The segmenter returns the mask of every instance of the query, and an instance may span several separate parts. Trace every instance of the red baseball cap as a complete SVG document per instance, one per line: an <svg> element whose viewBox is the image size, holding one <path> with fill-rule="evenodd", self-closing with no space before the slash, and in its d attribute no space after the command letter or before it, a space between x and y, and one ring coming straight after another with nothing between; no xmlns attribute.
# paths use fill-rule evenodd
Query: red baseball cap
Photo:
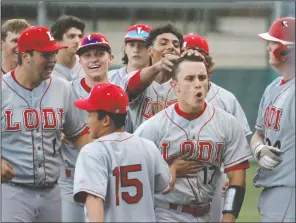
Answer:
<svg viewBox="0 0 296 223"><path fill-rule="evenodd" d="M67 48L67 46L63 46L56 43L55 40L52 35L48 28L41 26L32 26L32 27L25 29L21 34L18 40L18 52L22 52L32 50L34 50L42 52L49 52L58 50L63 48Z"/></svg>
<svg viewBox="0 0 296 223"><path fill-rule="evenodd" d="M127 30L127 31L126 35L124 39L125 42L130 41L137 41L135 40L142 41L146 41L144 40L148 37L151 30L151 29L152 28L145 24L136 24L132 26L130 26Z"/></svg>
<svg viewBox="0 0 296 223"><path fill-rule="evenodd" d="M109 42L105 36L101 34L97 33L90 33L82 38L79 44L78 48L76 52L76 54L81 55L88 47L95 46L103 47L105 49L110 53L111 53L111 48Z"/></svg>
<svg viewBox="0 0 296 223"><path fill-rule="evenodd" d="M122 114L127 113L128 107L128 101L129 103L128 97L124 89L119 86L115 85L111 83L97 83L92 89L87 99L79 99L74 101L75 106L82 110L92 111L96 111L101 110L113 113Z"/></svg>
<svg viewBox="0 0 296 223"><path fill-rule="evenodd" d="M270 41L276 42L280 43L284 45L291 45L295 44L295 18L291 17L283 17L285 18L280 18L274 21L270 28L268 32L259 34L259 38L260 37L265 40Z"/></svg>
<svg viewBox="0 0 296 223"><path fill-rule="evenodd" d="M204 37L194 33L189 33L191 34L188 34L183 37L184 41L183 45L183 49L193 47L199 48L205 51L200 53L204 56L207 54L209 54L209 48L207 40Z"/></svg>

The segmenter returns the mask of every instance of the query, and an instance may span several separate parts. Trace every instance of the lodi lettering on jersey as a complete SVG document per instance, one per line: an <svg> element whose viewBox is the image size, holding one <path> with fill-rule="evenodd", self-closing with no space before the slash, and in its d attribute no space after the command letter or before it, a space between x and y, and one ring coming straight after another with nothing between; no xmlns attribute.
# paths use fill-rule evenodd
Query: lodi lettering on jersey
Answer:
<svg viewBox="0 0 296 223"><path fill-rule="evenodd" d="M224 143L222 142L218 142L214 143L211 141L198 141L198 142L191 140L185 140L181 142L180 146L180 150L176 153L169 155L170 142L161 142L160 146L162 151L163 158L168 162L169 162L178 157L188 152L189 152L189 156L188 159L215 164L220 164L221 162L221 158L222 150L224 147Z"/></svg>
<svg viewBox="0 0 296 223"><path fill-rule="evenodd" d="M64 109L60 108L55 109L53 108L42 108L38 110L34 108L28 108L23 110L22 114L22 118L23 119L18 121L14 120L13 110L11 109L4 110L5 119L4 124L5 122L5 131L11 132L12 131L22 131L23 129L30 130L37 129L42 125L43 130L47 130L62 129L63 127L63 123Z"/></svg>
<svg viewBox="0 0 296 223"><path fill-rule="evenodd" d="M177 102L177 99L163 102L161 101L153 101L153 99L149 97L145 97L144 102L143 108L142 115L145 119L148 119L152 117L156 114L164 109L169 106Z"/></svg>
<svg viewBox="0 0 296 223"><path fill-rule="evenodd" d="M274 106L272 106L270 105L266 107L264 115L264 126L270 129L272 129L276 131L279 131L280 129L280 124L279 126L280 121L283 111L282 109L279 109Z"/></svg>

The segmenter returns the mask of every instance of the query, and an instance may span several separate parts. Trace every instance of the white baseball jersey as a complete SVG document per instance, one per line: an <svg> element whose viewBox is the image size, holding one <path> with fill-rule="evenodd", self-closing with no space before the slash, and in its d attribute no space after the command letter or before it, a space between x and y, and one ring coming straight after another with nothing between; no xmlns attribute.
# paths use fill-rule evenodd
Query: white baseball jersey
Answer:
<svg viewBox="0 0 296 223"><path fill-rule="evenodd" d="M171 177L169 168L154 144L148 140L135 136L125 132L115 132L100 138L85 146L81 151L77 159L74 183L74 200L84 203L86 201L79 198L79 193L84 192L104 199L104 222L138 222L142 221L151 222L155 222L153 193L163 193L169 189L169 182Z"/></svg>
<svg viewBox="0 0 296 223"><path fill-rule="evenodd" d="M68 144L63 144L61 148L62 167L61 168L61 180L66 180L69 185L68 186L72 188L71 189L72 191L73 186L74 174L75 166L79 151L76 149L72 143ZM87 98L91 89L92 88L89 88L85 82L85 78L81 78L74 81L70 82L72 86L78 94L80 98ZM83 113L82 117L79 118L83 119L86 123L87 113L87 112L82 110L81 113Z"/></svg>
<svg viewBox="0 0 296 223"><path fill-rule="evenodd" d="M84 77L85 75L84 71L79 62L79 57L80 56L76 55L76 62L73 68L69 69L69 68L61 64L56 63L53 70L52 74L53 76L57 76L64 79L68 81L72 81Z"/></svg>
<svg viewBox="0 0 296 223"><path fill-rule="evenodd" d="M246 116L241 106L236 98L232 93L221 87L217 85L212 82L210 82L210 87L205 100L206 102L219 108L231 114L237 119L244 130L246 136L251 134L252 132L250 129Z"/></svg>
<svg viewBox="0 0 296 223"><path fill-rule="evenodd" d="M243 130L236 119L231 115L224 111L208 104L201 116L190 121L185 117L184 113L180 111L178 104L174 104L143 123L133 134L153 141L162 153L164 159L169 163L175 158L189 151L192 155L188 158L191 160L196 160L204 163L204 167L199 170L197 178L178 178L173 191L167 195L155 195L156 201L164 201L169 203L184 204L210 203L216 186L217 173L220 169L221 164L224 163L225 171L229 168L239 164L247 160L252 157L250 149ZM197 198L195 197L191 186L194 188Z"/></svg>
<svg viewBox="0 0 296 223"><path fill-rule="evenodd" d="M85 130L85 122L83 113L75 107L73 101L79 97L69 83L59 78L52 77L44 81L37 87L33 89L27 89L21 86L14 77L14 70L3 76L2 81L2 113L1 117L2 131L2 157L10 163L13 167L16 175L11 181L15 183L21 183L38 186L58 181L59 173L60 154L61 140L62 132L69 138L77 136Z"/></svg>
<svg viewBox="0 0 296 223"><path fill-rule="evenodd" d="M127 67L125 66L123 67L122 67L118 69L112 70L108 72L108 80L113 83L117 85L121 86L121 83L124 77L125 75L126 77L127 71Z"/></svg>
<svg viewBox="0 0 296 223"><path fill-rule="evenodd" d="M281 162L274 170L269 170L262 167L259 167L254 178L255 187L273 187L280 186L295 187L295 77L291 80L284 84L282 84L282 77L279 77L272 82L266 89L260 102L257 120L255 126L257 130L263 131L265 144L279 148L283 152L280 154Z"/></svg>
<svg viewBox="0 0 296 223"><path fill-rule="evenodd" d="M174 90L171 85L171 80L170 80L162 84L157 83L159 82L153 81L149 87L147 87L145 91L139 94L136 98L132 99L129 105L129 111L130 117L129 121L130 131L133 132L145 121L152 117L160 111L173 104L176 103L176 96ZM122 82L123 89L127 89L128 83L132 76L137 74L139 72L137 71L129 74L125 76Z"/></svg>

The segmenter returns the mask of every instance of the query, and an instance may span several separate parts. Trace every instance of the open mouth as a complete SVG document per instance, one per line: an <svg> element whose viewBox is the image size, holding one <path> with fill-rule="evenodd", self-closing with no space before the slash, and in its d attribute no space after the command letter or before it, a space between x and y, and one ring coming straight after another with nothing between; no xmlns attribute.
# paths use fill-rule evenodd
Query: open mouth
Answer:
<svg viewBox="0 0 296 223"><path fill-rule="evenodd" d="M100 68L102 66L100 65L94 65L87 67L91 70L96 70Z"/></svg>
<svg viewBox="0 0 296 223"><path fill-rule="evenodd" d="M195 95L199 98L203 97L202 96L202 93L200 92L199 92Z"/></svg>
<svg viewBox="0 0 296 223"><path fill-rule="evenodd" d="M46 65L45 70L50 73L53 71L54 66L50 65L51 66L47 66Z"/></svg>

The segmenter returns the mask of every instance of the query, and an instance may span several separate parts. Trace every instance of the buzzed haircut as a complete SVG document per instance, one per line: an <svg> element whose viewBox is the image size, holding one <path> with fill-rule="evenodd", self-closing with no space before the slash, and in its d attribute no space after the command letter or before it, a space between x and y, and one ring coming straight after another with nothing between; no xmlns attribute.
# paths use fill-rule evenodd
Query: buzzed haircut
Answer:
<svg viewBox="0 0 296 223"><path fill-rule="evenodd" d="M181 63L187 61L196 62L200 62L204 63L207 68L207 66L206 61L204 57L200 56L192 55L189 56L187 55L184 56L179 58L174 62L174 64L172 68L172 78L173 80L177 80L177 75L179 72L179 68Z"/></svg>

